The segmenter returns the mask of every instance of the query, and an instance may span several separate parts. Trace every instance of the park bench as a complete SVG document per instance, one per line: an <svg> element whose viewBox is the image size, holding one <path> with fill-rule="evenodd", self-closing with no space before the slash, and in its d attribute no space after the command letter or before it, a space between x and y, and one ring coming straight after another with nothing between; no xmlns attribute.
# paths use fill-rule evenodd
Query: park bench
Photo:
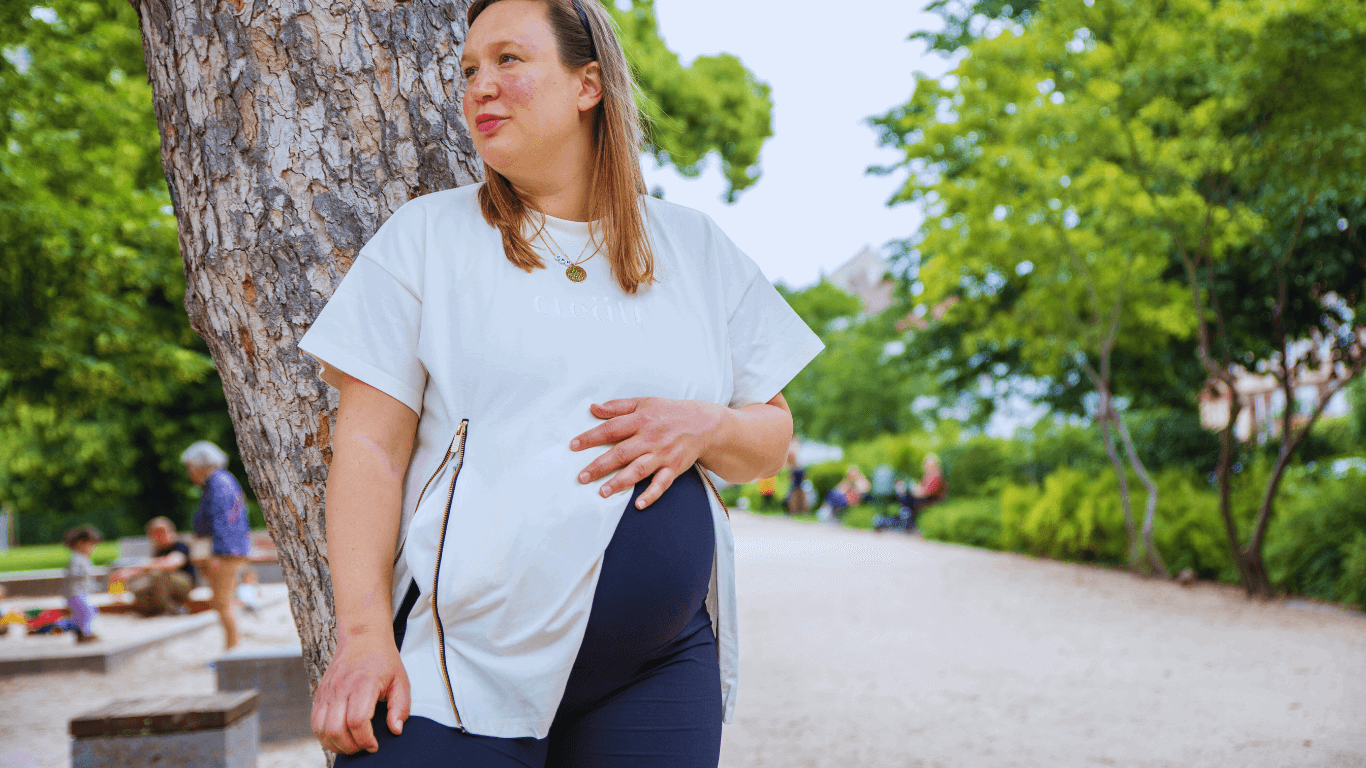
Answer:
<svg viewBox="0 0 1366 768"><path fill-rule="evenodd" d="M72 768L95 768L156 765L160 768L252 768L256 766L259 735L256 691L190 696L173 696L142 699L118 700L70 720Z"/></svg>
<svg viewBox="0 0 1366 768"><path fill-rule="evenodd" d="M260 739L263 744L313 737L310 722L312 702L311 687L300 645L294 644L261 649L230 651L215 662L217 687L220 692L256 690L258 694L258 711L261 724Z"/></svg>

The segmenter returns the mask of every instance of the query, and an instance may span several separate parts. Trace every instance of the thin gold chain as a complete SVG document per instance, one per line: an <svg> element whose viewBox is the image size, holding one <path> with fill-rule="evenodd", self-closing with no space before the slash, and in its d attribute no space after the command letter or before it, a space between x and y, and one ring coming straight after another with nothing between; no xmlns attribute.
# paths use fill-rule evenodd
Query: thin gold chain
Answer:
<svg viewBox="0 0 1366 768"><path fill-rule="evenodd" d="M600 251L601 245L597 243L596 236L592 234L592 228L590 224L590 238L579 254L580 260L573 262L569 262L567 254L554 238L546 229L546 218L542 214L540 223L532 239L540 239L551 252L552 256L559 262L567 267L573 267L584 263L589 260ZM595 245L594 251L584 258L583 253L587 251L589 245Z"/></svg>

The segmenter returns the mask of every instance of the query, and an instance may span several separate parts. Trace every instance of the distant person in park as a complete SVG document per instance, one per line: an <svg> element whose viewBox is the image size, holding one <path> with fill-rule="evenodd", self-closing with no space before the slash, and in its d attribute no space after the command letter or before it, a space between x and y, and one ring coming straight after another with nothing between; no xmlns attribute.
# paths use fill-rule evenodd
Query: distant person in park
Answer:
<svg viewBox="0 0 1366 768"><path fill-rule="evenodd" d="M800 439L794 436L790 442L786 459L786 465L790 472L791 483L786 497L784 501L784 505L789 515L805 515L808 510L808 498L804 487L805 477L805 470L800 461Z"/></svg>
<svg viewBox="0 0 1366 768"><path fill-rule="evenodd" d="M759 479L756 483L758 493L760 497L759 508L766 511L773 507L777 488L777 475Z"/></svg>
<svg viewBox="0 0 1366 768"><path fill-rule="evenodd" d="M327 543L336 610L337 649L316 693L312 727L340 765L389 766L714 768L735 697L737 650L733 541L726 512L702 466L737 484L773 475L780 469L793 425L781 390L823 347L748 257L706 215L647 196L639 165L642 138L630 71L607 11L597 0L474 0L460 65L464 115L486 170L486 182L418 197L393 214L364 247L299 347L323 362L322 377L341 392L327 484Z"/></svg>
<svg viewBox="0 0 1366 768"><path fill-rule="evenodd" d="M897 516L875 516L874 525L875 530L896 529L903 529L909 532L916 530L919 513L927 507L943 499L948 491L939 458L933 454L928 454L922 463L923 473L921 479L907 488L903 481L898 480L896 496L901 509Z"/></svg>
<svg viewBox="0 0 1366 768"><path fill-rule="evenodd" d="M823 522L834 523L840 519L848 507L858 505L872 488L872 484L856 465L850 465L844 478L827 494L823 504L817 511L817 518Z"/></svg>
<svg viewBox="0 0 1366 768"><path fill-rule="evenodd" d="M152 561L143 565L123 568L111 574L110 578L125 581L135 600L134 608L144 616L181 613L193 587L196 576L189 547L177 538L175 526L169 518L162 516L148 522L144 530L152 546Z"/></svg>
<svg viewBox="0 0 1366 768"><path fill-rule="evenodd" d="M77 643L87 643L99 640L92 627L95 610L89 603L88 594L98 591L91 555L102 538L100 532L92 526L84 525L65 532L62 543L72 552L61 588L71 614L71 621L75 628Z"/></svg>
<svg viewBox="0 0 1366 768"><path fill-rule="evenodd" d="M207 441L198 441L182 452L181 459L192 482L204 489L193 523L195 535L212 538L210 555L200 565L212 590L211 606L219 613L224 632L226 650L238 644L238 629L233 598L238 573L245 563L250 550L249 518L245 496L238 482L227 469L228 457L217 445Z"/></svg>

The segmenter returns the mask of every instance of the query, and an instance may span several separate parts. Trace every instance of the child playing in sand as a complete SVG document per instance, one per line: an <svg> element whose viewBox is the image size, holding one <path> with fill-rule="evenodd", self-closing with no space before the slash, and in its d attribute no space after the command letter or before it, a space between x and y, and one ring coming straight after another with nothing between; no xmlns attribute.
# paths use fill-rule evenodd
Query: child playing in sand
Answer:
<svg viewBox="0 0 1366 768"><path fill-rule="evenodd" d="M85 525L70 530L63 536L63 544L73 552L67 567L62 589L72 615L71 619L75 626L77 643L95 642L98 638L92 631L93 609L88 602L87 595L96 589L93 564L91 558L94 548L103 539L98 530L91 526Z"/></svg>

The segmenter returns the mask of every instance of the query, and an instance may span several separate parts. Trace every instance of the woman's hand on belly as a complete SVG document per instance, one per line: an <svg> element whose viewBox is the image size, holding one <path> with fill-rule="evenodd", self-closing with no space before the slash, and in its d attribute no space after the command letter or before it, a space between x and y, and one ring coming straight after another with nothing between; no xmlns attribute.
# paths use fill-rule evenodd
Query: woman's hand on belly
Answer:
<svg viewBox="0 0 1366 768"><path fill-rule="evenodd" d="M578 477L579 483L588 484L610 473L616 472L598 491L604 497L633 488L637 483L653 474L654 478L647 490L637 498L636 507L643 509L660 497L676 478L694 464L715 441L729 412L724 406L697 400L677 400L650 397L621 399L591 405L591 413L605 422L575 437L570 444L571 450L580 451L602 445L617 444L587 466Z"/></svg>

